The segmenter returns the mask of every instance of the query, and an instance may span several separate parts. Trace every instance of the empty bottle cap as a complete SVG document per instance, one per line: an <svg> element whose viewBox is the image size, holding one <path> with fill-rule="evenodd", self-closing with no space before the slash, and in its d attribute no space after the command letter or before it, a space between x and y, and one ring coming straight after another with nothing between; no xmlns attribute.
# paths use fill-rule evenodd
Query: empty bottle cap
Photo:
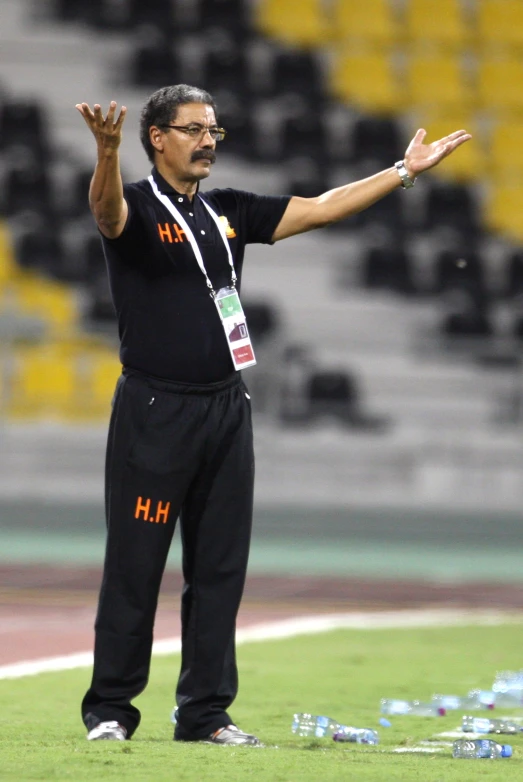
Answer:
<svg viewBox="0 0 523 782"><path fill-rule="evenodd" d="M446 709L443 707L439 707L437 710L438 715L441 716L445 716L446 714Z"/></svg>
<svg viewBox="0 0 523 782"><path fill-rule="evenodd" d="M510 745L502 745L501 750L501 756L504 757L511 757L512 755L512 746Z"/></svg>

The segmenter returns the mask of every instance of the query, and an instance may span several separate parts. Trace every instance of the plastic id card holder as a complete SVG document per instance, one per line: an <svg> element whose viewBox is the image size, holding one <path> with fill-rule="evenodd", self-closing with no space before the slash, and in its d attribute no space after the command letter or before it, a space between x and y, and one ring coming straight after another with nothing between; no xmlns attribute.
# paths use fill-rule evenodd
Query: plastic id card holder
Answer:
<svg viewBox="0 0 523 782"><path fill-rule="evenodd" d="M236 370L240 370L253 366L257 363L254 354L247 326L245 315L243 311L237 290L232 287L224 287L217 292L214 300L223 326L233 363Z"/></svg>

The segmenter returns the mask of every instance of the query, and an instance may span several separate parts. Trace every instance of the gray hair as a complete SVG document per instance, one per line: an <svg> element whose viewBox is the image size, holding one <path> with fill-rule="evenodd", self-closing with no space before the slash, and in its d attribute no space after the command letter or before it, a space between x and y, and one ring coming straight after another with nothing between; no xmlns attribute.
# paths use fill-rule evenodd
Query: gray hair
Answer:
<svg viewBox="0 0 523 782"><path fill-rule="evenodd" d="M200 103L210 105L216 113L217 108L214 98L206 91L197 87L184 84L179 84L160 88L149 97L142 110L140 120L140 139L149 160L154 163L154 156L155 150L150 140L149 133L150 127L154 125L159 126L171 124L176 118L178 107L185 104L194 103Z"/></svg>

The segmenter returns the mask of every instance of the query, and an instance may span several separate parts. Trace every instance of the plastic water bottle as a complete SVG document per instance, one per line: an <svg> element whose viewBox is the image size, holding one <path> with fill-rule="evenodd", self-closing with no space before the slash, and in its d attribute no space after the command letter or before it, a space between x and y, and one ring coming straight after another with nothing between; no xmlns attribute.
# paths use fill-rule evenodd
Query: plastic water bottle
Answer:
<svg viewBox="0 0 523 782"><path fill-rule="evenodd" d="M458 739L453 744L453 757L458 758L478 759L485 758L494 759L511 757L513 748L509 745L502 745L492 740L486 739L477 739L473 740L467 739Z"/></svg>
<svg viewBox="0 0 523 782"><path fill-rule="evenodd" d="M500 671L496 673L494 682L492 688L494 692L506 692L512 690L523 690L523 668L518 671Z"/></svg>
<svg viewBox="0 0 523 782"><path fill-rule="evenodd" d="M505 671L497 672L495 678L492 689L496 696L496 705L509 708L514 707L518 707L523 705L523 670L518 671Z"/></svg>
<svg viewBox="0 0 523 782"><path fill-rule="evenodd" d="M352 742L364 744L377 744L379 740L378 733L372 729L366 728L356 728L341 724L329 717L312 715L307 713L298 713L293 716L292 732L302 736L319 737L317 738L332 737L335 741L346 742Z"/></svg>
<svg viewBox="0 0 523 782"><path fill-rule="evenodd" d="M381 712L385 714L394 715L431 716L444 716L446 713L446 708L439 704L434 702L430 702L426 703L415 700L409 701L394 699L381 699Z"/></svg>
<svg viewBox="0 0 523 782"><path fill-rule="evenodd" d="M471 690L467 696L447 695L436 694L432 696L432 702L444 708L448 711L461 709L466 710L493 709L496 701L495 693L491 691Z"/></svg>
<svg viewBox="0 0 523 782"><path fill-rule="evenodd" d="M333 735L333 740L339 742L350 742L363 744L376 745L379 743L379 736L376 730L368 728L356 728L349 726L343 726L343 729Z"/></svg>
<svg viewBox="0 0 523 782"><path fill-rule="evenodd" d="M521 733L523 729L521 725L509 720L477 717L467 715L462 716L462 732L508 734L513 735Z"/></svg>

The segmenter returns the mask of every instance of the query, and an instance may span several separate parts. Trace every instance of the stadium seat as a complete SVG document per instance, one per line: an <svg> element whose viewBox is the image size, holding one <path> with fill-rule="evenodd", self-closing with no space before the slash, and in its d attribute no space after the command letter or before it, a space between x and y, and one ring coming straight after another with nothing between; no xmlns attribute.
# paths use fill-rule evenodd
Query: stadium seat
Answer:
<svg viewBox="0 0 523 782"><path fill-rule="evenodd" d="M199 20L199 28L204 29L213 27L226 30L233 34L238 41L243 40L249 35L251 28L251 19L249 5L245 0L199 0L198 14Z"/></svg>
<svg viewBox="0 0 523 782"><path fill-rule="evenodd" d="M307 386L307 392L310 408L310 415L314 418L326 415L342 418L346 418L350 416L352 409L359 401L359 391L354 377L347 372L333 371L316 371L311 374Z"/></svg>
<svg viewBox="0 0 523 782"><path fill-rule="evenodd" d="M329 39L329 23L322 0L300 0L298 8L295 0L260 0L256 6L256 14L255 19L257 28L264 34L291 46L308 47L315 47L325 44Z"/></svg>
<svg viewBox="0 0 523 782"><path fill-rule="evenodd" d="M381 48L393 45L399 38L399 26L398 19L394 11L394 4L387 0L335 0L332 11L332 20L333 40L373 46Z"/></svg>
<svg viewBox="0 0 523 782"><path fill-rule="evenodd" d="M18 350L15 354L9 386L10 391L6 406L6 412L13 417L47 418L58 419L69 416L75 407L75 396L77 389L75 362L70 357L62 354L59 347L41 345Z"/></svg>
<svg viewBox="0 0 523 782"><path fill-rule="evenodd" d="M402 29L406 36L408 42L414 47L418 46L424 48L431 47L443 50L461 50L469 43L471 36L471 30L464 13L463 4L458 0L408 0L405 6ZM366 8L364 3L361 8Z"/></svg>
<svg viewBox="0 0 523 782"><path fill-rule="evenodd" d="M414 54L408 58L406 66L406 100L410 109L422 107L426 109L437 107L441 112L461 111L471 105L471 90L466 80L460 55L446 54L431 55L423 52Z"/></svg>
<svg viewBox="0 0 523 782"><path fill-rule="evenodd" d="M126 8L127 22L128 26L135 28L145 25L152 25L165 34L170 35L175 33L177 29L176 8L179 3L167 2L160 0L128 0L122 5ZM110 0L114 5L114 0ZM119 6L123 3L117 3ZM159 84L156 86L163 86Z"/></svg>
<svg viewBox="0 0 523 782"><path fill-rule="evenodd" d="M335 97L346 103L353 104L359 108L372 114L390 114L398 111L404 104L404 95L391 58L387 53L374 53L348 54L341 49L336 55L330 75L331 91Z"/></svg>
<svg viewBox="0 0 523 782"><path fill-rule="evenodd" d="M287 93L294 93L302 96L306 94L309 98L316 100L323 100L325 87L322 70L317 54L313 51L302 51L293 49L276 52L272 60L270 84L272 95L281 95Z"/></svg>
<svg viewBox="0 0 523 782"><path fill-rule="evenodd" d="M129 76L131 83L137 86L151 88L180 81L179 66L175 51L174 41L163 31L151 26L147 26L143 28L139 28L135 45L132 49L132 57L130 65Z"/></svg>
<svg viewBox="0 0 523 782"><path fill-rule="evenodd" d="M213 94L219 90L227 90L233 92L241 100L246 99L249 93L250 81L250 63L246 47L236 42L230 30L214 29L209 36L207 43L207 50L202 59L203 77L203 85Z"/></svg>
<svg viewBox="0 0 523 782"><path fill-rule="evenodd" d="M523 63L519 57L505 58L499 58L495 56L484 56L478 61L477 80L476 88L477 92L476 99L479 108L494 115L501 113L519 115L523 115L523 106L521 98L523 91Z"/></svg>
<svg viewBox="0 0 523 782"><path fill-rule="evenodd" d="M471 190L467 187L453 182L444 182L432 178L427 180L429 187L425 203L425 209L424 228L430 230L435 228L448 227L458 230L464 235L476 236L479 230L480 219L478 214L476 202Z"/></svg>
<svg viewBox="0 0 523 782"><path fill-rule="evenodd" d="M413 268L409 257L403 247L371 247L364 252L361 263L361 278L363 286L370 290L386 290L401 294L409 294L414 291Z"/></svg>
<svg viewBox="0 0 523 782"><path fill-rule="evenodd" d="M308 112L288 118L281 125L281 157L286 161L290 158L309 157L320 162L325 162L328 154L326 130L321 116Z"/></svg>
<svg viewBox="0 0 523 782"><path fill-rule="evenodd" d="M477 40L480 48L485 49L490 48L523 50L523 5L520 0L480 0L475 3L476 27Z"/></svg>
<svg viewBox="0 0 523 782"><path fill-rule="evenodd" d="M449 288L442 297L440 301L443 311L439 327L442 335L451 338L487 338L494 335L494 326L488 301L484 295L473 287L468 287L464 284L457 287Z"/></svg>
<svg viewBox="0 0 523 782"><path fill-rule="evenodd" d="M79 406L78 417L109 417L112 399L114 395L116 384L122 368L118 358L117 350L111 350L103 348L98 348L84 354L81 361L82 385L79 395Z"/></svg>
<svg viewBox="0 0 523 782"><path fill-rule="evenodd" d="M350 133L350 145L351 151L350 162L355 163L364 160L370 161L374 164L383 167L389 166L395 161L403 157L405 149L405 144L400 126L394 117L381 117L359 116L355 121Z"/></svg>
<svg viewBox="0 0 523 782"><path fill-rule="evenodd" d="M33 165L25 166L13 168L7 173L4 183L4 202L3 209L5 214L11 216L24 211L35 210L49 217L54 213L52 194L48 175L46 169Z"/></svg>
<svg viewBox="0 0 523 782"><path fill-rule="evenodd" d="M325 172L325 166L318 161L308 157L291 157L286 160L285 172L286 174L286 183L283 188L284 192L295 196L307 198L315 197L325 192L330 189L329 182Z"/></svg>
<svg viewBox="0 0 523 782"><path fill-rule="evenodd" d="M18 270L13 251L11 235L8 224L5 222L0 221L0 301L2 294L5 290L7 285L16 278Z"/></svg>
<svg viewBox="0 0 523 782"><path fill-rule="evenodd" d="M397 189L375 203L368 208L354 215L351 219L355 226L364 227L376 225L391 231L398 237L402 235L405 229L405 223L403 211L404 205L404 201L403 194L400 189Z"/></svg>
<svg viewBox="0 0 523 782"><path fill-rule="evenodd" d="M86 16L86 3L82 0L55 0L51 5L51 10L54 16L58 19L67 22L85 20ZM97 6L102 0L94 0L92 5Z"/></svg>
<svg viewBox="0 0 523 782"><path fill-rule="evenodd" d="M89 199L89 189L93 174L93 169L82 169L76 171L72 179L66 210L67 216L72 218L83 216L90 214Z"/></svg>
<svg viewBox="0 0 523 782"><path fill-rule="evenodd" d="M390 424L386 418L369 414L363 409L361 392L356 377L348 371L328 370L314 370L309 377L306 386L306 398L308 405L305 421L315 421L329 419L337 420L344 425L363 430L381 432Z"/></svg>
<svg viewBox="0 0 523 782"><path fill-rule="evenodd" d="M506 284L504 293L509 298L521 297L523 293L523 249L518 248L512 251L507 259L507 267Z"/></svg>
<svg viewBox="0 0 523 782"><path fill-rule="evenodd" d="M488 155L489 170L495 179L515 179L521 181L523 174L523 118L522 120L504 121L498 122L494 127L491 134Z"/></svg>
<svg viewBox="0 0 523 782"><path fill-rule="evenodd" d="M12 145L20 145L25 144L32 148L40 158L48 152L47 128L43 108L38 101L20 99L3 103L0 112L0 148L4 149Z"/></svg>
<svg viewBox="0 0 523 782"><path fill-rule="evenodd" d="M226 129L227 135L220 147L220 155L229 153L253 160L259 158L259 148L255 115L255 106L232 91L220 89L215 91L214 95L219 109L218 120L221 126Z"/></svg>
<svg viewBox="0 0 523 782"><path fill-rule="evenodd" d="M522 216L523 194L523 186L520 182L512 183L499 183L492 181L488 196L485 201L484 218L486 226L492 230L499 232L509 239L523 242L523 223Z"/></svg>
<svg viewBox="0 0 523 782"><path fill-rule="evenodd" d="M63 242L59 233L48 229L43 229L38 231L29 231L22 236L17 244L16 255L19 265L26 270L39 271L44 274L61 280L66 269L66 259Z"/></svg>
<svg viewBox="0 0 523 782"><path fill-rule="evenodd" d="M279 328L279 315L275 307L267 301L251 299L243 301L243 307L246 317L250 333L255 345L260 345L276 334Z"/></svg>
<svg viewBox="0 0 523 782"><path fill-rule="evenodd" d="M39 274L25 273L17 277L13 292L18 308L24 313L41 319L47 328L48 336L59 334L63 337L74 329L78 320L78 304L74 291L62 283L47 279Z"/></svg>
<svg viewBox="0 0 523 782"><path fill-rule="evenodd" d="M435 262L435 275L434 292L439 294L446 291L464 289L477 295L486 291L485 269L483 259L479 253L468 247L457 247L453 250L448 249L439 251L436 255Z"/></svg>

